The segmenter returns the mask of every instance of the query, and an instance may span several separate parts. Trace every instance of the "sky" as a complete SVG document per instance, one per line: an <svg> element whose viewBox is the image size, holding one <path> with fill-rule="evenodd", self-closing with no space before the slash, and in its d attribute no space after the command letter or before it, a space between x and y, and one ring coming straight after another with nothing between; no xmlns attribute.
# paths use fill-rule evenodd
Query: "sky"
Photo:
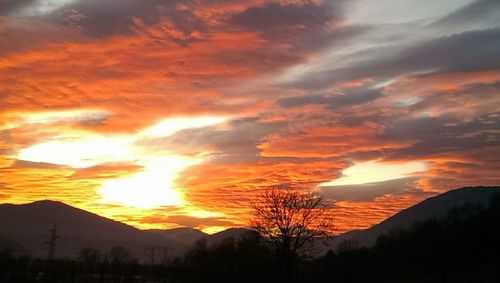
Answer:
<svg viewBox="0 0 500 283"><path fill-rule="evenodd" d="M189 226L211 233L235 226L245 226L252 214L251 204L263 189L273 186L289 189L318 189L330 205L338 232L366 228L424 199L457 187L500 184L500 0L334 0L182 0L0 0L0 203L24 203L44 199L57 200L143 229Z"/></svg>

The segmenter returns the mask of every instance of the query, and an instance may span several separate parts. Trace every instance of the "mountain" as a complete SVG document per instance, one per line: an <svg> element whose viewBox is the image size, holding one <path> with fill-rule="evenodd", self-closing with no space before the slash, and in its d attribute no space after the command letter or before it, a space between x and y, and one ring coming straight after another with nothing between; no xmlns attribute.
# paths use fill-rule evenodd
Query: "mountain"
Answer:
<svg viewBox="0 0 500 283"><path fill-rule="evenodd" d="M180 227L182 228L164 229L166 230L157 229L145 230L153 234L162 236L166 239L176 241L182 243L187 246L191 246L197 241L201 239L209 236L209 235L199 230L189 227Z"/></svg>
<svg viewBox="0 0 500 283"><path fill-rule="evenodd" d="M369 246L373 245L379 236L394 229L401 229L408 228L414 223L418 221L423 221L432 218L437 218L445 216L450 209L461 206L467 203L481 204L487 206L492 196L497 193L500 193L500 187L466 187L447 192L425 200L411 207L401 211L393 216L370 228L365 230L356 230L347 232L335 238L331 246L335 247L342 242L347 240L356 241L363 246Z"/></svg>
<svg viewBox="0 0 500 283"><path fill-rule="evenodd" d="M20 205L4 204L0 205L0 237L8 239L15 239L18 244L31 252L30 254L37 257L43 257L47 254L48 248L47 244L50 234L48 230L52 228L55 222L57 226L57 236L61 238L56 240L56 257L76 257L83 248L88 247L106 251L115 246L124 246L132 256L142 260L146 258L145 249L150 246L169 246L172 256L180 254L188 247L181 242L143 231L122 223L108 219L86 211L72 207L60 202L50 201L38 201L32 203Z"/></svg>
<svg viewBox="0 0 500 283"><path fill-rule="evenodd" d="M164 230L140 230L128 225L102 217L86 211L72 207L60 202L50 201L40 201L22 205L4 204L0 205L0 250L9 249L18 254L30 254L37 257L45 257L48 250L47 243L50 235L49 230L57 223L57 234L60 238L56 242L56 257L77 257L80 251L86 247L98 249L104 252L115 246L124 246L132 256L142 260L148 259L145 251L146 247L169 247L171 257L181 255L197 240L205 238L208 244L212 245L228 238L239 238L252 230L241 228L232 228L210 235L195 229L186 227ZM410 227L414 222L445 215L451 208L459 206L469 202L487 205L493 194L500 193L500 187L474 187L454 190L428 199L416 205L404 210L368 229L347 232L335 238L332 243L320 250L334 248L344 240L354 240L365 246L371 246L380 235L394 229Z"/></svg>
<svg viewBox="0 0 500 283"><path fill-rule="evenodd" d="M206 237L207 241L207 244L212 245L220 242L226 239L231 238L238 239L247 234L252 232L252 230L245 228L231 228L224 230Z"/></svg>
<svg viewBox="0 0 500 283"><path fill-rule="evenodd" d="M237 240L248 233L252 233L252 230L245 228L230 228L210 235L196 229L188 227L180 227L182 228L166 229L165 230L157 229L145 230L156 235L160 235L168 239L169 239L181 242L187 246L192 247L198 240L205 239L208 245L213 245L221 242L226 239L232 238Z"/></svg>
<svg viewBox="0 0 500 283"><path fill-rule="evenodd" d="M0 237L0 251L7 250L11 253L17 255L29 254L31 252L30 251L21 245L21 244L14 240L4 237Z"/></svg>

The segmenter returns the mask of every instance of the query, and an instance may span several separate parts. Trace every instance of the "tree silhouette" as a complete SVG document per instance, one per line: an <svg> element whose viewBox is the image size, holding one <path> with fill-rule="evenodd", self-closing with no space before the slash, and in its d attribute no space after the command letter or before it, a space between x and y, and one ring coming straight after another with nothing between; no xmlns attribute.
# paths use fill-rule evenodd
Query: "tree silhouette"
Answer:
<svg viewBox="0 0 500 283"><path fill-rule="evenodd" d="M324 200L319 193L310 190L306 191L292 190L292 191L273 187L265 190L257 199L253 204L254 212L254 218L250 220L250 227L252 228L269 241L274 248L279 259L281 260L286 273L290 276L295 266L296 260L301 256L310 254L312 246L315 240L322 237L329 237L334 228L330 212Z"/></svg>

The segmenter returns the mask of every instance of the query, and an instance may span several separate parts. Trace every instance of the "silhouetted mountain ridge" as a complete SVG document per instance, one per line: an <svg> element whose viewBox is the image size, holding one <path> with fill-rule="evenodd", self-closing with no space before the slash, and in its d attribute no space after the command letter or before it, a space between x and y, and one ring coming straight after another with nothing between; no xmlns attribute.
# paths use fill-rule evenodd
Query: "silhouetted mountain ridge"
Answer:
<svg viewBox="0 0 500 283"><path fill-rule="evenodd" d="M207 244L212 245L222 241L226 239L231 238L237 239L240 238L248 233L251 233L253 230L245 228L230 228L213 234L208 236L206 239L207 239Z"/></svg>
<svg viewBox="0 0 500 283"><path fill-rule="evenodd" d="M20 252L29 253L37 257L44 257L47 253L47 246L43 244L49 240L49 230L56 221L60 238L57 243L56 255L62 257L76 257L82 248L89 247L105 251L114 246L122 246L128 249L132 256L142 259L147 259L145 248L152 246L168 246L171 250L171 256L181 255L198 240L206 239L208 245L212 245L229 238L239 238L252 230L244 228L232 228L210 235L204 233L196 229L187 227L167 229L140 230L136 228L57 201L44 200L21 205L7 204L0 204L0 248L9 248ZM500 192L500 187L470 187L450 191L423 201L392 216L378 224L366 230L347 232L335 238L331 245L322 246L321 250L333 248L345 240L354 240L365 246L371 246L379 236L393 229L402 229L407 228L417 221L423 221L430 218L444 216L450 209L469 202L487 205L490 198L496 193Z"/></svg>
<svg viewBox="0 0 500 283"><path fill-rule="evenodd" d="M209 236L209 235L199 230L189 227L179 227L181 228L165 229L151 229L146 231L156 235L160 235L165 238L181 242L186 245L189 246L195 242L201 239Z"/></svg>
<svg viewBox="0 0 500 283"><path fill-rule="evenodd" d="M61 202L44 200L22 205L4 204L0 205L0 236L15 240L31 251L33 256L42 257L47 253L47 246L43 244L48 241L49 237L48 229L52 227L53 223L57 223L57 233L59 237L56 247L56 255L64 257L76 257L83 248L88 247L106 251L115 246L122 246L128 249L133 257L145 258L145 248L149 246L167 246L172 249L174 254L181 254L187 247L182 243L143 231L131 226L65 204Z"/></svg>
<svg viewBox="0 0 500 283"><path fill-rule="evenodd" d="M394 229L403 229L408 228L416 222L421 222L431 218L439 218L445 216L450 209L461 206L467 203L471 203L480 204L484 206L488 206L489 202L493 195L500 192L500 187L489 187L480 186L476 187L466 187L449 191L427 199L415 205L401 211L381 222L365 230L355 230L347 232L335 238L333 246L336 246L344 240L349 240L356 241L363 246L369 246L373 245L379 236Z"/></svg>

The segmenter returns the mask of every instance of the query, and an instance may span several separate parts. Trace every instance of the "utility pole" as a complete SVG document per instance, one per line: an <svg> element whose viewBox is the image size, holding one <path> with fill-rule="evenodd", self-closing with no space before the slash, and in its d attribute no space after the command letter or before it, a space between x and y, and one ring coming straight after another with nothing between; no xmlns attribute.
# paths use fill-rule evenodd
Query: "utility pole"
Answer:
<svg viewBox="0 0 500 283"><path fill-rule="evenodd" d="M150 258L150 262L153 266L154 265L155 259L155 250L156 248L152 246L150 247L146 247L146 252L149 256Z"/></svg>
<svg viewBox="0 0 500 283"><path fill-rule="evenodd" d="M169 248L165 246L150 246L145 248L146 254L149 256L150 262L153 266L154 265L157 259L157 254L161 255L159 259L160 260L159 264L165 264L167 261Z"/></svg>
<svg viewBox="0 0 500 283"><path fill-rule="evenodd" d="M47 231L50 232L50 237L48 242L45 243L49 246L48 250L47 259L49 260L53 260L55 256L56 244L57 239L59 239L59 237L57 234L57 226L55 221L52 228Z"/></svg>
<svg viewBox="0 0 500 283"><path fill-rule="evenodd" d="M162 255L162 262L160 263L165 264L166 264L168 260L168 251L171 250L167 247L161 247Z"/></svg>

